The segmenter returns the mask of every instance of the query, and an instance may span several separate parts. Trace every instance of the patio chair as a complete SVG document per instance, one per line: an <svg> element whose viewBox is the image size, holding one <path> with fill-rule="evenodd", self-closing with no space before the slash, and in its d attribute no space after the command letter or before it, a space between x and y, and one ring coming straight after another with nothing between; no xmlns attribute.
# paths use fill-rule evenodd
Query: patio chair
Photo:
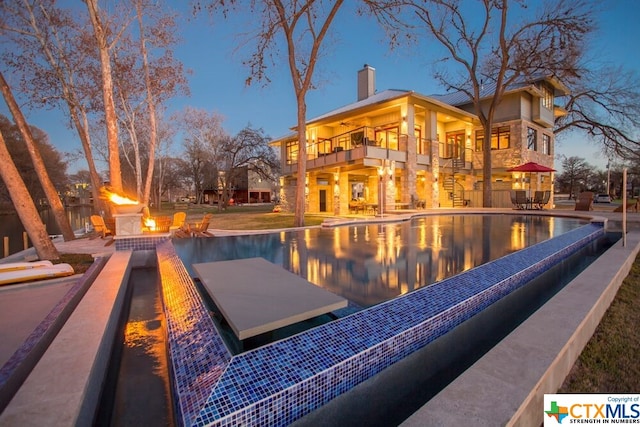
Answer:
<svg viewBox="0 0 640 427"><path fill-rule="evenodd" d="M550 195L551 191L549 190L545 190L547 191L536 191L534 197L533 204L535 208L540 210L544 209L544 206L548 203L550 199Z"/></svg>
<svg viewBox="0 0 640 427"><path fill-rule="evenodd" d="M153 231L160 233L165 233L170 232L170 227L172 223L172 217L168 216L159 216L154 218L155 222L155 230Z"/></svg>
<svg viewBox="0 0 640 427"><path fill-rule="evenodd" d="M101 216L97 215L91 215L90 218L95 234L100 234L103 240L107 235L113 235L112 230L107 227L104 220Z"/></svg>
<svg viewBox="0 0 640 427"><path fill-rule="evenodd" d="M522 190L516 190L515 193L515 204L517 209L527 209L529 204L529 201L526 194L526 191Z"/></svg>
<svg viewBox="0 0 640 427"><path fill-rule="evenodd" d="M511 190L513 191L510 191L510 199L514 209L518 209L518 206L516 200L515 190Z"/></svg>
<svg viewBox="0 0 640 427"><path fill-rule="evenodd" d="M206 213L200 223L195 224L193 228L190 229L192 236L199 237L212 237L213 235L207 231L209 226L210 221L212 217L212 213Z"/></svg>
<svg viewBox="0 0 640 427"><path fill-rule="evenodd" d="M547 203L549 202L550 196L550 191L535 191L533 200L532 201L532 207L539 210L542 210Z"/></svg>
<svg viewBox="0 0 640 427"><path fill-rule="evenodd" d="M213 215L210 212L204 215L201 221L196 223L190 224L186 222L174 232L173 236L177 238L198 237L211 237L214 235L208 231L209 224Z"/></svg>
<svg viewBox="0 0 640 427"><path fill-rule="evenodd" d="M173 234L184 226L186 218L186 212L180 211L174 213L172 223L169 228L169 231Z"/></svg>
<svg viewBox="0 0 640 427"><path fill-rule="evenodd" d="M594 194L593 192L583 192L578 195L575 206L575 211L588 211L593 210L593 206Z"/></svg>
<svg viewBox="0 0 640 427"><path fill-rule="evenodd" d="M631 199L627 201L626 207L626 211L629 212L638 212L639 208L640 200L632 199ZM613 212L614 212L618 213L623 211L623 205L619 205Z"/></svg>

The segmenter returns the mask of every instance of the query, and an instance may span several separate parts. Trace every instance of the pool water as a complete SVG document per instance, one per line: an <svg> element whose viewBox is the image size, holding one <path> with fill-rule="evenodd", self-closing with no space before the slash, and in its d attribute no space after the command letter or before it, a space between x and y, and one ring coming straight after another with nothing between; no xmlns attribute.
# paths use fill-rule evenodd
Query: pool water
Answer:
<svg viewBox="0 0 640 427"><path fill-rule="evenodd" d="M262 257L326 289L347 299L353 304L362 307L372 306L433 283L582 226L588 222L582 219L521 215L450 215L421 217L400 223L382 223L360 224L330 228L317 228L266 234L218 237L203 239L173 239L173 246L191 276L195 277L192 264L197 263L256 257Z"/></svg>

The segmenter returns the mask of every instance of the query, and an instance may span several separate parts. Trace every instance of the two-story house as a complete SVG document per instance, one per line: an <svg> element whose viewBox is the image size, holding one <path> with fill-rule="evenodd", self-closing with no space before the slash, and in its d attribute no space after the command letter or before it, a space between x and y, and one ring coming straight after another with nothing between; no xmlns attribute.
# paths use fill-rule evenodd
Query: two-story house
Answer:
<svg viewBox="0 0 640 427"><path fill-rule="evenodd" d="M342 215L352 212L381 214L394 209L452 207L469 205L481 207L483 171L482 143L484 132L468 98L459 93L437 96L428 96L407 90L375 91L375 69L366 65L358 73L356 102L311 119L307 123L306 177L297 177L298 141L296 133L272 141L271 145L279 148L282 162L279 196L284 209L292 210L297 179L305 179L306 211L314 213L326 212ZM494 207L511 207L509 192L514 189L552 190L553 177L551 173L533 175L534 182L528 183L529 174L507 172L510 167L531 161L553 167L554 115L562 113L554 109L554 97L567 92L555 79L542 78L533 82L520 83L507 89L495 115L492 136L492 198ZM492 94L491 86L482 89L487 98Z"/></svg>

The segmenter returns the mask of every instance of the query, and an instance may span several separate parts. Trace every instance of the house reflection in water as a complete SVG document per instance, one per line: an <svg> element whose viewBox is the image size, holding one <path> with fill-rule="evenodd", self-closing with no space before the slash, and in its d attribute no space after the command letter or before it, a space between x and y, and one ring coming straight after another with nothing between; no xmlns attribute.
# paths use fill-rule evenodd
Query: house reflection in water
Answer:
<svg viewBox="0 0 640 427"><path fill-rule="evenodd" d="M385 301L547 239L564 233L585 223L580 219L529 216L523 215L449 215L423 217L400 223L366 224L332 228L311 229L256 235L217 237L206 239L175 239L173 244L188 270L195 263L254 257L262 257L328 290L344 297L363 308Z"/></svg>

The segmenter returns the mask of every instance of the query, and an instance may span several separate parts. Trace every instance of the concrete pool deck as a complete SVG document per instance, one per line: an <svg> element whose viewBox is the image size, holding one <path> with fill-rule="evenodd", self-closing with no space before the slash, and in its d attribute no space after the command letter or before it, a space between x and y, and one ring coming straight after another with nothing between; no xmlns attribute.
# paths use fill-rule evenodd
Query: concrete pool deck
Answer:
<svg viewBox="0 0 640 427"><path fill-rule="evenodd" d="M82 241L64 242L58 243L56 244L61 252L89 253L112 253L115 245L104 247L105 242L98 239L91 240L83 239ZM40 421L46 418L48 426L53 424L52 416L56 411L49 410L45 410L46 404L38 407L42 411L29 413L29 416L20 420L21 421L14 420L16 425L40 424ZM615 273L614 275L622 276L622 280L626 274L621 268L623 268L625 263L628 263L630 258L632 260L631 253L628 253L624 261L620 255L614 257L613 261L609 261L607 271L609 273ZM594 215L606 217L613 221L621 221L621 215L607 212L591 211L593 212L579 213L582 216L594 216ZM37 395L27 396L27 401L31 398L33 402L42 401L43 397L52 392L47 384L40 384L39 392ZM629 214L629 229L632 230L640 228L640 214ZM470 379L460 380L467 384L474 384L478 387L486 387L487 383L479 382L482 377L475 376L470 374ZM587 275L581 279L582 286L586 286L588 282L596 280L601 285L605 279L605 278L599 276ZM416 425L443 424L437 421L437 418L423 419L418 420ZM445 212L453 212L460 214L467 213L478 213L487 210L480 210L476 209L470 210L449 210ZM35 288L35 285L31 286L21 285L20 291L25 295L29 294L31 289ZM61 407L65 405L71 405L71 403L66 401L61 403L58 398L57 404L61 414L65 410ZM456 401L456 394L454 391L453 395L448 395L447 399L451 404L455 405ZM574 215L573 211L569 212L555 211L546 211L547 214L567 214ZM581 348L578 348L577 344L574 344L571 351L579 355ZM83 322L94 322L93 316L85 316L86 318L82 319ZM3 326L2 329L6 329L3 325L7 325L2 317L6 313L0 313L0 321ZM519 211L503 210L505 213L516 214L520 213ZM11 330L2 330L3 334L11 335L14 332ZM427 417L433 417L433 410L428 410ZM63 418L60 418L59 425L67 425ZM439 210L435 210L432 212L441 214L446 211L440 209ZM541 330L549 330L549 326L547 325ZM4 425L14 425L11 421L6 424L0 423ZM595 321L596 326L599 319L589 321L592 323ZM422 411L418 411L415 417L424 412ZM465 392L461 392L458 396L464 396ZM632 246L631 238L627 245ZM513 344L507 347L508 351L514 345ZM406 422L408 423L412 422L413 418L411 418ZM487 406L486 401L482 402L483 406ZM44 417L39 421L38 416ZM534 328L532 332L528 333L533 333L537 330ZM637 243L634 239L633 244L637 245ZM496 210L491 210L491 212L499 212ZM486 388L481 388L482 390L486 392ZM586 334L587 338L592 334ZM467 418L466 421L467 421L474 418ZM451 418L452 423L457 422L452 419ZM539 212L532 212L535 214L539 214ZM446 420L442 419L440 421L444 422ZM616 295L614 291L612 295ZM519 344L517 340L515 344ZM450 407L448 411L452 411ZM73 346L68 347L73 349ZM466 373L461 378L465 377ZM465 390L463 387L461 390ZM442 396L447 396L446 394Z"/></svg>

